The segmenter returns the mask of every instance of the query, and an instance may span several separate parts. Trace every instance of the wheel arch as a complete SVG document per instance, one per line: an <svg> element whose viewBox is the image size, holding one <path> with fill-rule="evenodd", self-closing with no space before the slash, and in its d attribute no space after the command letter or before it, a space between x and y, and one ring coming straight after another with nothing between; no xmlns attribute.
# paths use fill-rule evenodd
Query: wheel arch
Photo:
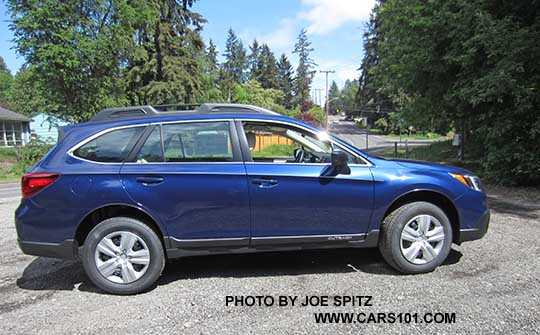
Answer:
<svg viewBox="0 0 540 335"><path fill-rule="evenodd" d="M459 213L454 203L445 195L438 191L427 189L416 189L403 194L396 198L386 210L383 216L383 220L392 212L399 207L409 203L421 201L428 202L442 209L449 218L452 228L453 243L459 243L460 226Z"/></svg>
<svg viewBox="0 0 540 335"><path fill-rule="evenodd" d="M78 245L82 246L90 231L99 223L106 219L114 217L128 217L139 220L151 228L158 236L162 242L165 249L168 247L165 243L166 239L166 231L160 227L157 220L142 208L128 204L122 203L114 203L101 206L87 213L77 226L75 234L75 239Z"/></svg>

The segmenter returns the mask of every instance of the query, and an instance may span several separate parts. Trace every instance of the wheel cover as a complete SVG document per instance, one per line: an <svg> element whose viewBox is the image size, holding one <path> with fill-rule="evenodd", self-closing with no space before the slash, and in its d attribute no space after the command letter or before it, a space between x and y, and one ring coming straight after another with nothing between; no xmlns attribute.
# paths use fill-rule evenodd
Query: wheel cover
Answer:
<svg viewBox="0 0 540 335"><path fill-rule="evenodd" d="M150 262L150 252L144 240L134 233L126 231L118 231L109 234L101 239L96 248L95 253L95 261L98 272L107 279L115 283L128 284L137 280L143 276L148 269Z"/></svg>
<svg viewBox="0 0 540 335"><path fill-rule="evenodd" d="M401 234L400 245L401 251L404 257L411 263L418 265L427 264L437 257L443 248L445 237L444 228L438 219L430 215L425 214L416 216L407 222L403 229Z"/></svg>

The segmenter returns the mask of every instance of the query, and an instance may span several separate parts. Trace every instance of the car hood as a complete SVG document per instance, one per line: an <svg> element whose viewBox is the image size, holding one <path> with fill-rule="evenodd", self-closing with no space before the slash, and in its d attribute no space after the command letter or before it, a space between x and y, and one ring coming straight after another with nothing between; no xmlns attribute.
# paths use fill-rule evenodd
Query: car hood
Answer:
<svg viewBox="0 0 540 335"><path fill-rule="evenodd" d="M393 159L395 160L389 160L402 166L410 169L425 170L430 170L434 171L447 172L459 174L474 174L470 171L457 167L446 165L434 163L425 162L421 161L407 160Z"/></svg>

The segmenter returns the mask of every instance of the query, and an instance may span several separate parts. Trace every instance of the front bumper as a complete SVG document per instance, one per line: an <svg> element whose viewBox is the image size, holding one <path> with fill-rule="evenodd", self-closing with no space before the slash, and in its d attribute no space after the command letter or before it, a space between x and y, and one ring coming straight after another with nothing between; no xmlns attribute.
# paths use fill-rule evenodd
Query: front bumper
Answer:
<svg viewBox="0 0 540 335"><path fill-rule="evenodd" d="M480 218L478 221L477 227L475 228L461 229L459 236L459 243L476 240L483 238L487 232L489 225L490 217L490 213L487 209L484 214Z"/></svg>
<svg viewBox="0 0 540 335"><path fill-rule="evenodd" d="M78 243L74 240L65 240L60 243L49 243L37 242L23 241L18 238L18 244L23 253L30 255L54 258L71 259L76 259L78 256Z"/></svg>

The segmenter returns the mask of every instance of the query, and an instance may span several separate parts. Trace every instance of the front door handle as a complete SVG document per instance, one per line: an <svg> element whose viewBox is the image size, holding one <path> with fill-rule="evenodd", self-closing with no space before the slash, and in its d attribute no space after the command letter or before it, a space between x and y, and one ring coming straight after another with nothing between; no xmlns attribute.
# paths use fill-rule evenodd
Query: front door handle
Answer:
<svg viewBox="0 0 540 335"><path fill-rule="evenodd" d="M252 179L252 183L259 186L259 188L271 188L277 185L278 183L278 181L274 179L268 178L254 178L256 179Z"/></svg>
<svg viewBox="0 0 540 335"><path fill-rule="evenodd" d="M156 176L145 176L141 177L137 177L136 180L138 183L142 183L144 185L154 184L158 184L162 183L164 179L162 177Z"/></svg>

